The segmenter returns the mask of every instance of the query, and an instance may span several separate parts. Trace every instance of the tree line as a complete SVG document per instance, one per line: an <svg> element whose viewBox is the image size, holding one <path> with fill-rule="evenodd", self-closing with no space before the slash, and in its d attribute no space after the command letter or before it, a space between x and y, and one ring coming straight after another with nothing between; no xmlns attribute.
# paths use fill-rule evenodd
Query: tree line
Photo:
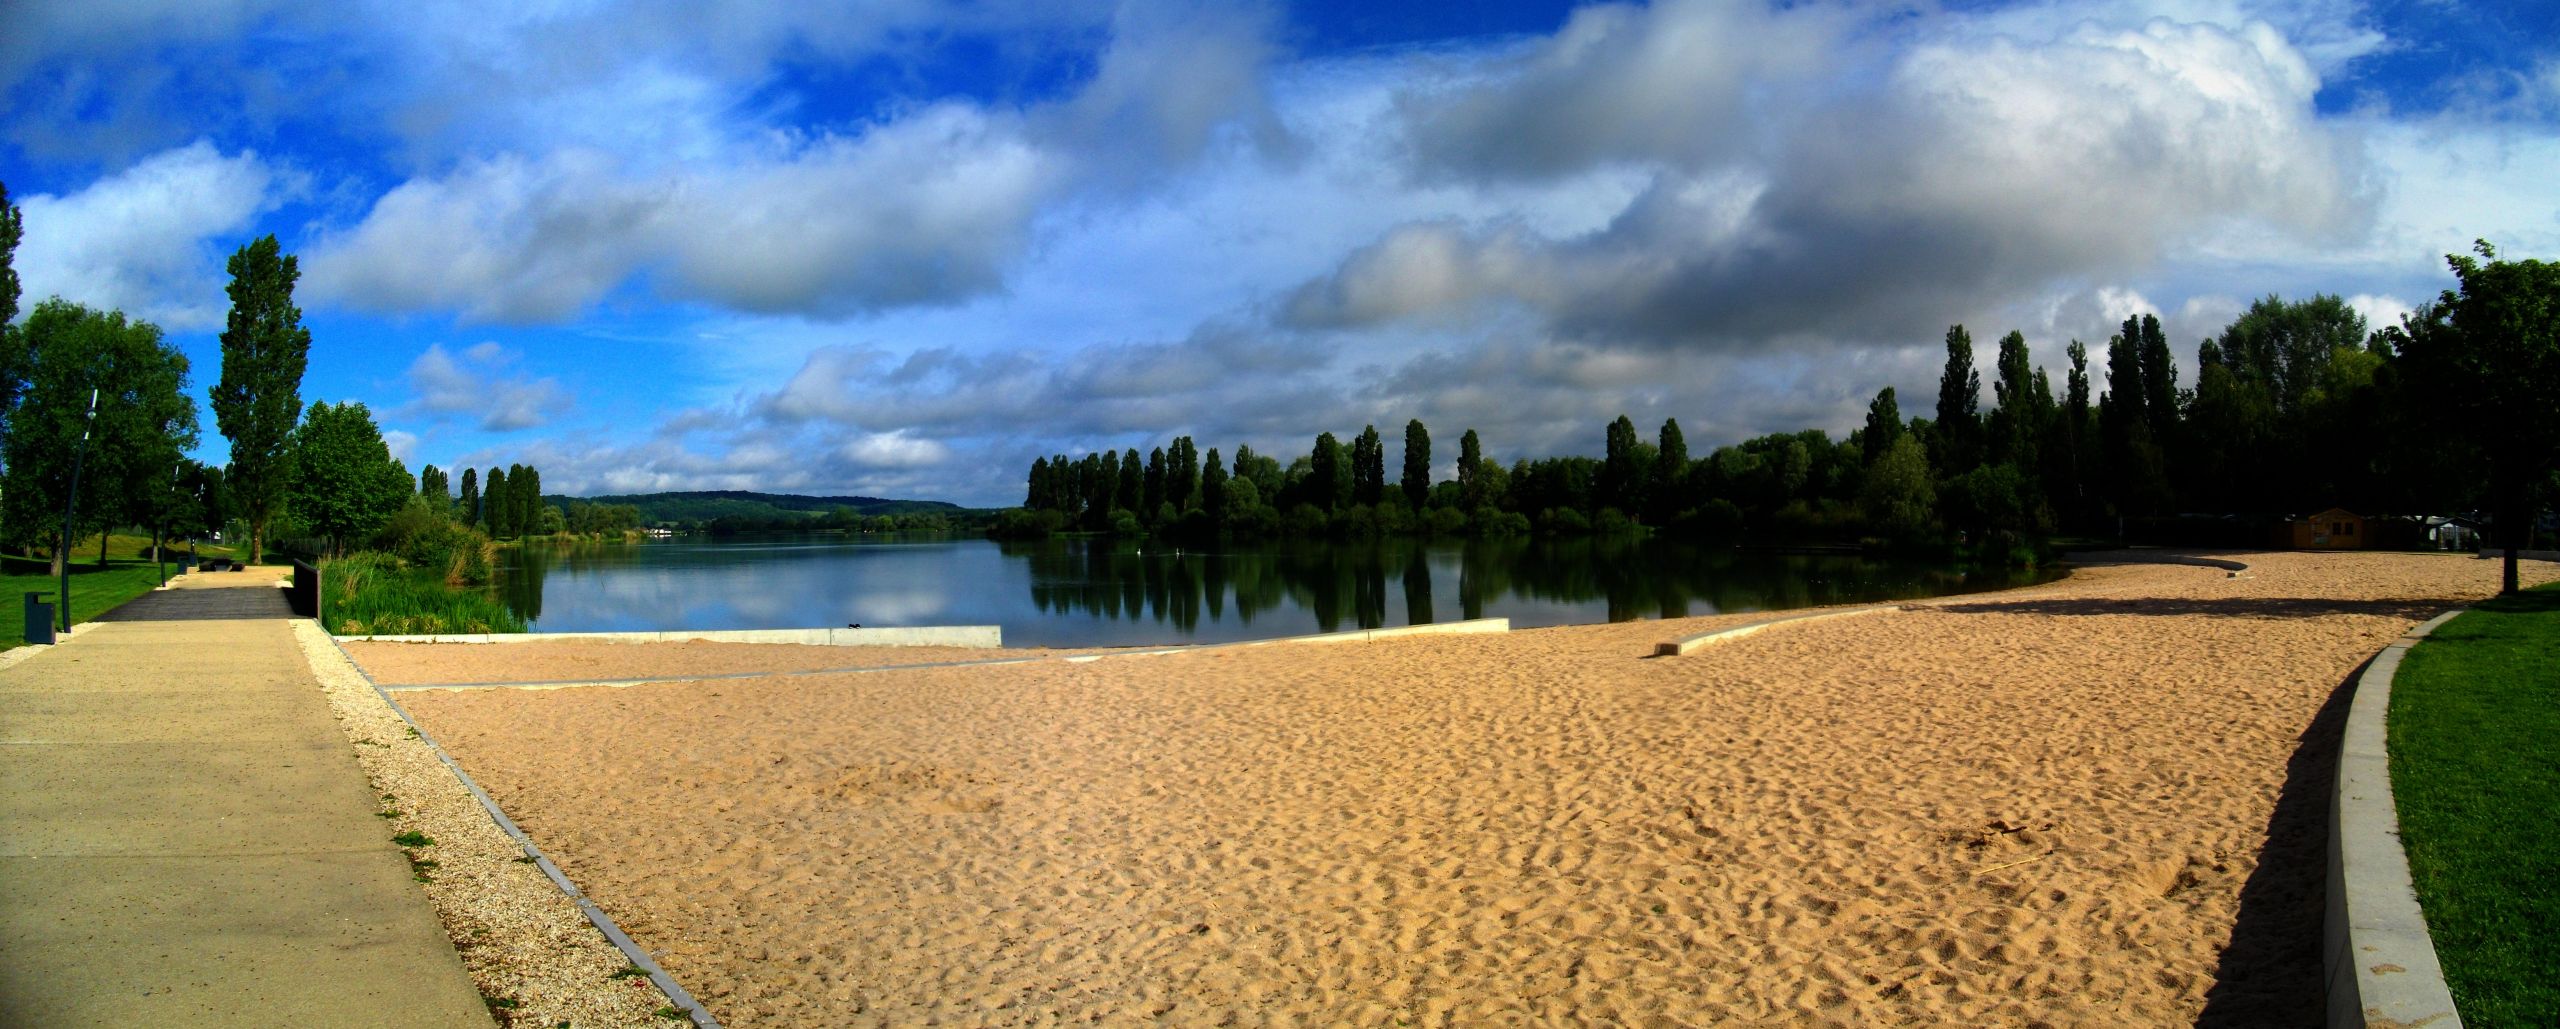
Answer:
<svg viewBox="0 0 2560 1029"><path fill-rule="evenodd" d="M216 427L230 443L230 462L218 469L188 457L201 432L189 361L153 324L55 297L39 302L21 321L14 253L23 231L22 215L0 183L0 463L0 543L23 554L50 549L56 573L63 569L69 541L99 536L103 563L106 532L126 525L148 528L157 547L172 535L199 536L236 527L245 535L250 563L261 561L280 535L302 541L296 549L333 554L371 545L482 579L487 539L567 529L569 514L540 502L539 471L520 465L490 470L486 491L466 469L459 508L449 494L446 473L430 465L414 478L393 455L365 404L317 401L304 408L300 392L312 338L293 299L299 264L270 234L240 247L226 262L228 309L220 337L221 368L209 396ZM608 510L577 512L586 531L612 531L636 523L636 512Z"/></svg>
<svg viewBox="0 0 2560 1029"><path fill-rule="evenodd" d="M2336 295L2260 299L2195 349L2195 374L2183 379L2156 314L2131 315L2105 343L2104 367L2092 367L2089 346L2070 340L2059 389L2014 330L1995 343L1987 401L1970 331L1958 324L1944 334L1945 365L1932 409L1906 417L1893 387L1875 394L1863 424L1837 441L1818 428L1746 439L1693 457L1676 418L1647 435L1623 415L1602 429L1602 455L1493 459L1475 430L1463 433L1451 478L1434 480L1430 430L1417 418L1404 426L1399 476L1390 483L1380 430L1366 425L1347 446L1329 431L1287 464L1239 445L1228 458L1184 435L1141 456L1135 448L1034 459L1022 506L998 516L995 535L1036 536L1059 531L1255 537L1622 532L1647 528L1710 539L2020 547L2057 534L2263 545L2273 520L2339 506L2366 513L2442 514L2487 510L2503 541L2521 543L2554 492L2560 431L2560 264L2502 259L2484 242L2472 254L2447 257L2457 285L2388 326L2374 327Z"/></svg>

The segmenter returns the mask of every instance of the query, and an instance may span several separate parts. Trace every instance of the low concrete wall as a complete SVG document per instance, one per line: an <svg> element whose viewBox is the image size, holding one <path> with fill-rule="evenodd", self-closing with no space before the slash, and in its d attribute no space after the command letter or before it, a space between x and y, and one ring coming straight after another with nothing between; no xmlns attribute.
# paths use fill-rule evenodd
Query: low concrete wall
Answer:
<svg viewBox="0 0 2560 1029"><path fill-rule="evenodd" d="M2247 563L2231 559L2208 557L2192 554L2154 551L2140 548L2124 548L2115 550L2068 552L2062 555L2064 562L2078 564L2171 564L2213 568L2235 573L2247 571L2250 567Z"/></svg>
<svg viewBox="0 0 2560 1029"><path fill-rule="evenodd" d="M1490 633L1506 633L1511 630L1508 618L1484 618L1464 621L1318 634L1223 644L1213 644L1188 649L1209 649L1215 647L1249 647L1279 644L1314 644L1360 642L1423 635Z"/></svg>
<svg viewBox="0 0 2560 1029"><path fill-rule="evenodd" d="M2323 953L2328 1025L2333 1029L2394 1026L2427 1026L2433 1029L2455 1029L2460 1023L2416 896L2400 835L2386 749L2386 721L2393 678L2406 650L2461 611L2457 610L2430 619L2380 651L2357 680L2342 738L2330 828Z"/></svg>
<svg viewBox="0 0 2560 1029"><path fill-rule="evenodd" d="M1898 604L1883 604L1844 610L1814 612L1776 617L1657 644L1654 656L1683 656L1704 648L1744 637L1776 625L1789 623L1876 614L1900 609Z"/></svg>
<svg viewBox="0 0 2560 1029"><path fill-rule="evenodd" d="M828 646L925 646L997 648L1002 646L1000 626L975 626L739 630L397 635L339 636L338 641L487 644L534 643L567 640L595 640L632 643L693 641Z"/></svg>

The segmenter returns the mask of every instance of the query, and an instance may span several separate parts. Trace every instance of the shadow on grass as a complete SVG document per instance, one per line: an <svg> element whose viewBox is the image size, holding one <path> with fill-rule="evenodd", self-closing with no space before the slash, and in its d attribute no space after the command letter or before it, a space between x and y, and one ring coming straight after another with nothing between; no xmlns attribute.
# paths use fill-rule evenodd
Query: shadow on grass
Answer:
<svg viewBox="0 0 2560 1029"><path fill-rule="evenodd" d="M2201 615L2221 617L2275 619L2357 615L2382 616L2422 621L2452 606L2440 598L2390 598L2367 600L2350 600L2319 598L2144 599L2059 598L1932 605L1933 609L1968 614L2044 614L2060 616L2127 615L2166 616Z"/></svg>
<svg viewBox="0 0 2560 1029"><path fill-rule="evenodd" d="M2255 868L2241 890L2237 918L2196 1025L2215 1027L2316 1026L2325 1022L2323 959L2328 826L2342 733L2356 678L2365 670L2362 664L2335 688L2298 738Z"/></svg>

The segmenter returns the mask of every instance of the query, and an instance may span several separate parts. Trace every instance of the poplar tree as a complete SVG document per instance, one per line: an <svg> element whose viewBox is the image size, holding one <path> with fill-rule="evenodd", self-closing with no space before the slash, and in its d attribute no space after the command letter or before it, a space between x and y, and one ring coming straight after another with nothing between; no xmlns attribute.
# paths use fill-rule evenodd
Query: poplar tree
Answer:
<svg viewBox="0 0 2560 1029"><path fill-rule="evenodd" d="M1417 419L1412 419L1405 428L1400 486L1409 508L1417 512L1424 510L1430 487L1430 438L1424 423Z"/></svg>
<svg viewBox="0 0 2560 1029"><path fill-rule="evenodd" d="M1143 468L1140 456L1134 448L1126 448L1121 457L1118 480L1114 493L1113 507L1139 513L1143 492Z"/></svg>
<svg viewBox="0 0 2560 1029"><path fill-rule="evenodd" d="M1861 438L1864 464L1874 466L1889 449L1894 441L1905 433L1906 427L1899 410L1895 388L1888 386L1880 390L1869 406Z"/></svg>
<svg viewBox="0 0 2560 1029"><path fill-rule="evenodd" d="M1355 504L1375 507L1384 497L1384 472L1382 440L1374 425L1368 425L1355 439L1352 452L1353 500Z"/></svg>
<svg viewBox="0 0 2560 1029"><path fill-rule="evenodd" d="M1313 504L1323 510L1332 511L1347 505L1351 489L1351 473L1338 439L1331 432L1323 432L1317 438L1310 455L1309 493Z"/></svg>
<svg viewBox="0 0 2560 1029"><path fill-rule="evenodd" d="M1470 428L1461 436L1460 457L1457 475L1462 505L1470 514L1486 502L1480 466L1482 457L1479 434Z"/></svg>
<svg viewBox="0 0 2560 1029"><path fill-rule="evenodd" d="M250 563L261 561L267 527L281 506L290 474L290 437L301 411L299 388L306 366L310 340L292 296L299 275L297 258L284 254L271 234L241 248L228 261L230 307L221 341L222 369L210 398L219 431L231 442L231 463L227 473L232 499L250 525Z"/></svg>
<svg viewBox="0 0 2560 1029"><path fill-rule="evenodd" d="M463 525L471 525L480 522L480 489L476 469L465 468L461 479L459 507L457 518Z"/></svg>
<svg viewBox="0 0 2560 1029"><path fill-rule="evenodd" d="M5 183L0 183L0 420L15 408L30 357L28 349L12 324L16 318L21 293L19 279L14 269L14 252L22 236L22 215L9 200Z"/></svg>
<svg viewBox="0 0 2560 1029"><path fill-rule="evenodd" d="M1226 508L1228 475L1218 450L1213 447L1207 454L1203 468L1201 508L1212 526L1223 525L1226 517Z"/></svg>
<svg viewBox="0 0 2560 1029"><path fill-rule="evenodd" d="M505 471L493 465L485 479L483 509L485 528L491 537L501 539L508 538L513 532L511 495L508 490Z"/></svg>
<svg viewBox="0 0 2560 1029"><path fill-rule="evenodd" d="M1945 337L1946 359L1938 394L1935 426L1940 445L1935 465L1938 474L1951 477L1969 471L1978 460L1980 376L1974 365L1972 345L1968 331L1959 323L1950 327Z"/></svg>
<svg viewBox="0 0 2560 1029"><path fill-rule="evenodd" d="M519 532L529 534L541 531L545 527L541 514L544 507L541 498L540 474L533 466L524 466L520 475L513 483L512 488L518 491L521 501L518 519Z"/></svg>

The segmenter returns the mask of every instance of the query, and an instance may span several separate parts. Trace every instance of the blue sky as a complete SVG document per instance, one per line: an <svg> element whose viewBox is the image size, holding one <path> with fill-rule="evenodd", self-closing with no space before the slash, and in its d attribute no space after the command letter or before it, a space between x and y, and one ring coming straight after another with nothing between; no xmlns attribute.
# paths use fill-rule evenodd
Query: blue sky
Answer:
<svg viewBox="0 0 2560 1029"><path fill-rule="evenodd" d="M575 493L734 488L1014 503L1033 455L1157 445L1172 434L1293 455L1316 433L1423 419L1446 442L1472 426L1496 457L1598 451L1609 418L1680 419L1695 449L1808 425L1845 433L1881 385L1930 396L1948 323L1967 323L1980 348L2014 327L2057 374L2071 338L2098 348L2126 313L2158 311L2182 357L2257 295L2335 292L2382 320L2447 286L2441 256L2485 235L2518 256L2560 256L2560 13L2545 3L2236 3L1457 5L577 3L319 4L114 1L7 7L0 57L0 177L27 218L18 263L30 304L48 294L153 319L194 359L199 392L217 376L224 257L267 232L302 260L300 298L315 339L304 397L366 402L412 467L536 463L548 488ZM225 452L207 416L205 457Z"/></svg>

